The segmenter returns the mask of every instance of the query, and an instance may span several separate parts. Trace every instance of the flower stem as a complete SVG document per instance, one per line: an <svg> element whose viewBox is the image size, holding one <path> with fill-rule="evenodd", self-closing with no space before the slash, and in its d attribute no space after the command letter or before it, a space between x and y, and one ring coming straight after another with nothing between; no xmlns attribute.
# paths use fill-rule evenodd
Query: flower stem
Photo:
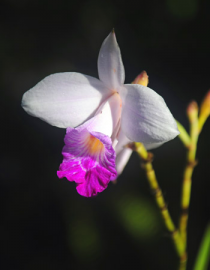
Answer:
<svg viewBox="0 0 210 270"><path fill-rule="evenodd" d="M197 163L196 159L197 144L199 133L198 111L198 107L197 103L193 101L189 105L187 109L187 113L190 124L190 142L187 146L185 143L185 145L187 149L187 159L186 166L184 170L183 179L182 191L181 204L181 214L179 224L179 229L182 241L184 245L185 254L186 254L184 262L181 258L180 261L180 266L179 270L183 270L186 269L187 263L187 229L189 213L189 207L191 195L192 175L195 167Z"/></svg>
<svg viewBox="0 0 210 270"><path fill-rule="evenodd" d="M187 153L187 161L183 176L183 184L182 191L181 208L182 212L181 214L179 226L181 236L186 250L187 240L187 230L188 216L188 212L190 201L191 193L192 175L195 167L197 163L195 158L196 156L197 144L199 132L198 123L198 108L196 103L195 102L191 102L188 107L187 112L190 124L190 136L191 142L188 148Z"/></svg>
<svg viewBox="0 0 210 270"><path fill-rule="evenodd" d="M176 120L177 125L178 129L180 132L179 137L181 141L182 141L186 148L189 148L191 143L191 139L189 135L185 129L181 124L182 123L180 123Z"/></svg>
<svg viewBox="0 0 210 270"><path fill-rule="evenodd" d="M135 143L134 145L134 149L138 154L140 157L142 161L142 168L144 169L149 184L157 205L160 211L162 218L167 229L170 232L175 248L180 259L184 262L186 257L184 246L179 232L175 226L173 221L168 210L167 204L166 204L161 190L158 183L152 164L153 155L152 154L147 152L147 151L142 143ZM185 268L181 269L184 270Z"/></svg>

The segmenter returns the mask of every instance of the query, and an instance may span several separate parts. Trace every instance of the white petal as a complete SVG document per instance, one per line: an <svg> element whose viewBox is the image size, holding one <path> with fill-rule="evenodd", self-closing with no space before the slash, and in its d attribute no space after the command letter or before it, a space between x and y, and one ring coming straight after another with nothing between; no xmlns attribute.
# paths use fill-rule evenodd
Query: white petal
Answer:
<svg viewBox="0 0 210 270"><path fill-rule="evenodd" d="M122 118L121 120L122 126L121 126L124 133L131 141L141 142L146 144L149 148L149 145L163 143L172 139L178 135L179 133L175 120L161 96L151 89L140 85L125 85L125 87L121 89L121 94L123 102Z"/></svg>
<svg viewBox="0 0 210 270"><path fill-rule="evenodd" d="M125 150L126 145L130 143L132 141L128 139L125 135L121 129L120 132L118 136L118 142L115 148L116 154L117 154L123 150L124 148Z"/></svg>
<svg viewBox="0 0 210 270"><path fill-rule="evenodd" d="M86 125L86 127L89 131L93 131L102 133L110 137L114 140L113 135L117 133L119 127L118 123L120 122L121 110L122 105L121 104L121 100L119 94L115 93L103 104L102 105L97 112L97 115L93 118L88 121Z"/></svg>
<svg viewBox="0 0 210 270"><path fill-rule="evenodd" d="M164 144L162 143L162 141L161 143L150 143L146 144L148 143L144 143L144 147L148 150L154 149L159 147Z"/></svg>
<svg viewBox="0 0 210 270"><path fill-rule="evenodd" d="M116 168L118 175L121 174L124 168L129 160L130 157L132 153L132 150L128 148L124 148L126 149L123 149L117 154L116 159Z"/></svg>
<svg viewBox="0 0 210 270"><path fill-rule="evenodd" d="M79 125L94 115L100 104L110 95L111 91L107 89L103 83L97 79L83 74L66 72L67 73L59 73L48 76L23 95L22 106L26 112L33 116L38 117L43 120L54 126L61 127L61 128L72 127Z"/></svg>
<svg viewBox="0 0 210 270"><path fill-rule="evenodd" d="M125 77L124 67L122 62L120 50L116 40L115 33L111 32L107 38L104 41L101 47L98 58L98 71L100 80L103 81L106 86L110 89L115 91L124 83Z"/></svg>
<svg viewBox="0 0 210 270"><path fill-rule="evenodd" d="M116 167L118 175L121 174L129 159L132 153L132 150L126 147L127 144L131 142L124 134L121 129L118 138L118 142L115 148L116 154Z"/></svg>

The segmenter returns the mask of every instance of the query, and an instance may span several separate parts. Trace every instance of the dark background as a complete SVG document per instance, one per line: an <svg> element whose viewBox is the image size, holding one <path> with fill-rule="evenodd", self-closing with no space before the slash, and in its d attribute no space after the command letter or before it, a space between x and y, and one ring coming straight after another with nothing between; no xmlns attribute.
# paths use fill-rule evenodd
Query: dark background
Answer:
<svg viewBox="0 0 210 270"><path fill-rule="evenodd" d="M51 126L26 114L20 106L22 95L47 75L58 72L74 71L97 77L97 58L100 46L114 26L121 51L126 73L126 83L130 83L142 70L146 70L150 79L149 86L163 96L175 118L188 128L188 124L185 112L187 104L194 98L199 104L210 86L210 1L199 0L131 1L84 1L8 0L1 1L0 14L0 111L1 115L0 198L1 211L0 234L0 269L18 270L39 269L59 270L64 269L146 269L176 270L178 260L169 237L160 217L137 157L134 153L116 185L110 183L106 191L94 198L84 198L76 193L75 184L57 178L56 172L62 160L61 153L65 131ZM193 176L192 201L190 208L188 247L189 255L188 269L192 269L193 264L205 226L209 220L210 160L209 154L210 144L210 120L208 120L199 139L197 156L199 161ZM185 149L177 137L176 139L153 151L155 156L154 165L159 181L173 218L177 225L180 210L179 204L183 169L185 162Z"/></svg>

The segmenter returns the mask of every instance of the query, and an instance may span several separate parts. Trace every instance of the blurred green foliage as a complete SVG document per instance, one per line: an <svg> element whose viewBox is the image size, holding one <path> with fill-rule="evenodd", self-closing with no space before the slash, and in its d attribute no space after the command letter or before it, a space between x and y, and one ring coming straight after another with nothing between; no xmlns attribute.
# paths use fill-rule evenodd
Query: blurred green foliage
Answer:
<svg viewBox="0 0 210 270"><path fill-rule="evenodd" d="M119 220L128 233L136 240L140 240L142 242L155 241L157 237L158 233L160 233L160 223L159 214L157 210L154 206L151 201L146 198L141 196L137 197L136 195L128 194L119 199L116 203L114 207L116 210L116 216L119 217Z"/></svg>
<svg viewBox="0 0 210 270"><path fill-rule="evenodd" d="M195 18L196 14L197 16L199 5L199 1L197 0L166 0L167 6L171 14L179 19L188 20Z"/></svg>
<svg viewBox="0 0 210 270"><path fill-rule="evenodd" d="M94 219L93 219L88 216L83 214L83 215L78 216L74 219L71 222L68 227L68 242L71 249L74 254L78 260L82 263L82 262L89 263L96 258L98 258L102 250L101 249L101 242L100 231L99 229L94 222Z"/></svg>

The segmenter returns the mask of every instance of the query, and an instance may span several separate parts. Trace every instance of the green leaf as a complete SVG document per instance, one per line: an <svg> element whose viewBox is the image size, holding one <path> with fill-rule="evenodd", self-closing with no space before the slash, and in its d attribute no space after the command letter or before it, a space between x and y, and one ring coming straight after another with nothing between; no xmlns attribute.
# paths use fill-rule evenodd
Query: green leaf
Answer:
<svg viewBox="0 0 210 270"><path fill-rule="evenodd" d="M195 265L193 270L207 270L208 268L209 261L210 257L210 224L208 224L202 240L201 243L198 254L196 260Z"/></svg>

